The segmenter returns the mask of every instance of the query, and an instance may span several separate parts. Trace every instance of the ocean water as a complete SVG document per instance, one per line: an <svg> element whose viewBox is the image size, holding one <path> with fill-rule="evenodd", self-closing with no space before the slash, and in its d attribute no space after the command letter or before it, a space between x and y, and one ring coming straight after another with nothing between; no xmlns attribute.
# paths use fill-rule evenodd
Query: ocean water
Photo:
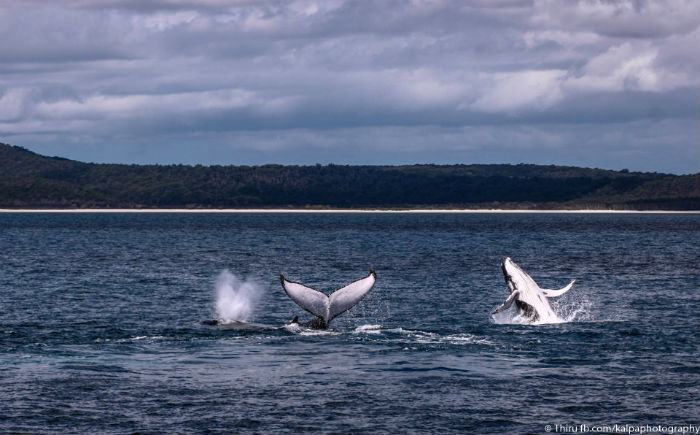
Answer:
<svg viewBox="0 0 700 435"><path fill-rule="evenodd" d="M0 433L544 433L546 425L686 425L700 422L700 214L314 214L0 213ZM305 321L311 317L287 298L280 285L279 274L327 292L368 274L371 267L378 273L375 287L359 305L334 320L327 332L282 327L296 315ZM519 321L512 310L495 320L489 313L508 297L499 262L509 255L543 287L560 288L576 277L574 288L551 304L563 322L533 326ZM218 317L251 321L280 328L255 331L222 330L201 323Z"/></svg>

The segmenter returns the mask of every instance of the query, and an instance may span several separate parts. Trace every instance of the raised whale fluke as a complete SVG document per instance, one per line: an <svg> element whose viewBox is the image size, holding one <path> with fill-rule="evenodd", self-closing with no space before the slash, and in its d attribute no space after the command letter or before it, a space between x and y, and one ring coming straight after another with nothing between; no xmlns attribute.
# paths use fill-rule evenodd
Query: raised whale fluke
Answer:
<svg viewBox="0 0 700 435"><path fill-rule="evenodd" d="M556 322L561 320L552 309L547 299L560 296L564 294L571 289L576 280L572 280L568 285L558 290L544 289L540 288L533 279L508 257L503 260L501 267L510 295L503 304L493 311L492 314L496 314L509 308L515 302L519 314L529 319L533 322Z"/></svg>
<svg viewBox="0 0 700 435"><path fill-rule="evenodd" d="M366 277L355 281L333 292L330 296L299 283L287 280L284 275L280 275L281 284L287 295L299 306L315 316L314 320L300 325L318 329L326 329L331 320L359 303L371 290L376 280L376 274L374 270L370 270L370 274ZM295 317L294 323L298 323L298 317Z"/></svg>

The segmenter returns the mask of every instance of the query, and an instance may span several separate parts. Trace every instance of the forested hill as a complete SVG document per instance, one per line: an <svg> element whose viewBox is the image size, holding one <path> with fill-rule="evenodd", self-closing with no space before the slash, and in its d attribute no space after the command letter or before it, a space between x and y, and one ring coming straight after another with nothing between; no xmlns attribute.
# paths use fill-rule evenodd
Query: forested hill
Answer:
<svg viewBox="0 0 700 435"><path fill-rule="evenodd" d="M325 208L474 208L573 209L700 210L700 174L681 176L665 174L616 171L559 166L525 165L452 165L352 166L335 165L295 166L270 165L254 166L217 166L92 164L39 155L23 148L0 143L0 208Z"/></svg>

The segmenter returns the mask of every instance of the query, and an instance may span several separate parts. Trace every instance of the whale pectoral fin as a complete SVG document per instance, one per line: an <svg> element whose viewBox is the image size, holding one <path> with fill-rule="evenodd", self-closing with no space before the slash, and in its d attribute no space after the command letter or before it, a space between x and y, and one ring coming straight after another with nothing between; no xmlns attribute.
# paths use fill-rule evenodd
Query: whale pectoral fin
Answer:
<svg viewBox="0 0 700 435"><path fill-rule="evenodd" d="M511 293L511 294L502 305L492 312L492 314L496 314L500 312L509 308L517 298L519 296L519 292L516 291Z"/></svg>
<svg viewBox="0 0 700 435"><path fill-rule="evenodd" d="M368 276L353 282L337 290L330 295L329 300L329 321L351 308L361 301L370 291L376 281L376 273L372 269Z"/></svg>
<svg viewBox="0 0 700 435"><path fill-rule="evenodd" d="M303 309L327 322L329 321L329 298L323 293L295 282L289 281L282 275L280 277L283 288L288 296L299 306Z"/></svg>
<svg viewBox="0 0 700 435"><path fill-rule="evenodd" d="M544 289L542 289L542 290L546 297L550 298L555 297L561 296L562 295L571 289L576 280L574 279L566 286L558 290Z"/></svg>

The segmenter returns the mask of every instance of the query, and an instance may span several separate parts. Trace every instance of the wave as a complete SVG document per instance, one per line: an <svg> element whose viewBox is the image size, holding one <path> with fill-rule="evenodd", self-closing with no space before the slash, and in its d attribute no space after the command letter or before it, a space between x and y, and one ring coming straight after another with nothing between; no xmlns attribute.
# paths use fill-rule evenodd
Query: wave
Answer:
<svg viewBox="0 0 700 435"><path fill-rule="evenodd" d="M358 326L351 330L321 330L306 328L296 324L287 324L283 329L295 335L308 336L349 336L380 343L394 343L404 345L454 345L458 346L465 345L493 345L492 342L482 337L467 333L447 334L442 334L434 332L406 329L400 327L396 328L384 328L378 324L366 324Z"/></svg>
<svg viewBox="0 0 700 435"><path fill-rule="evenodd" d="M468 333L446 334L442 334L435 332L398 328L392 328L384 329L379 325L370 324L359 326L352 331L353 334L362 334L375 336L380 334L390 342L399 342L407 344L413 343L433 345L438 344L461 345L470 345L474 344L481 345L492 345L492 342L484 338Z"/></svg>

